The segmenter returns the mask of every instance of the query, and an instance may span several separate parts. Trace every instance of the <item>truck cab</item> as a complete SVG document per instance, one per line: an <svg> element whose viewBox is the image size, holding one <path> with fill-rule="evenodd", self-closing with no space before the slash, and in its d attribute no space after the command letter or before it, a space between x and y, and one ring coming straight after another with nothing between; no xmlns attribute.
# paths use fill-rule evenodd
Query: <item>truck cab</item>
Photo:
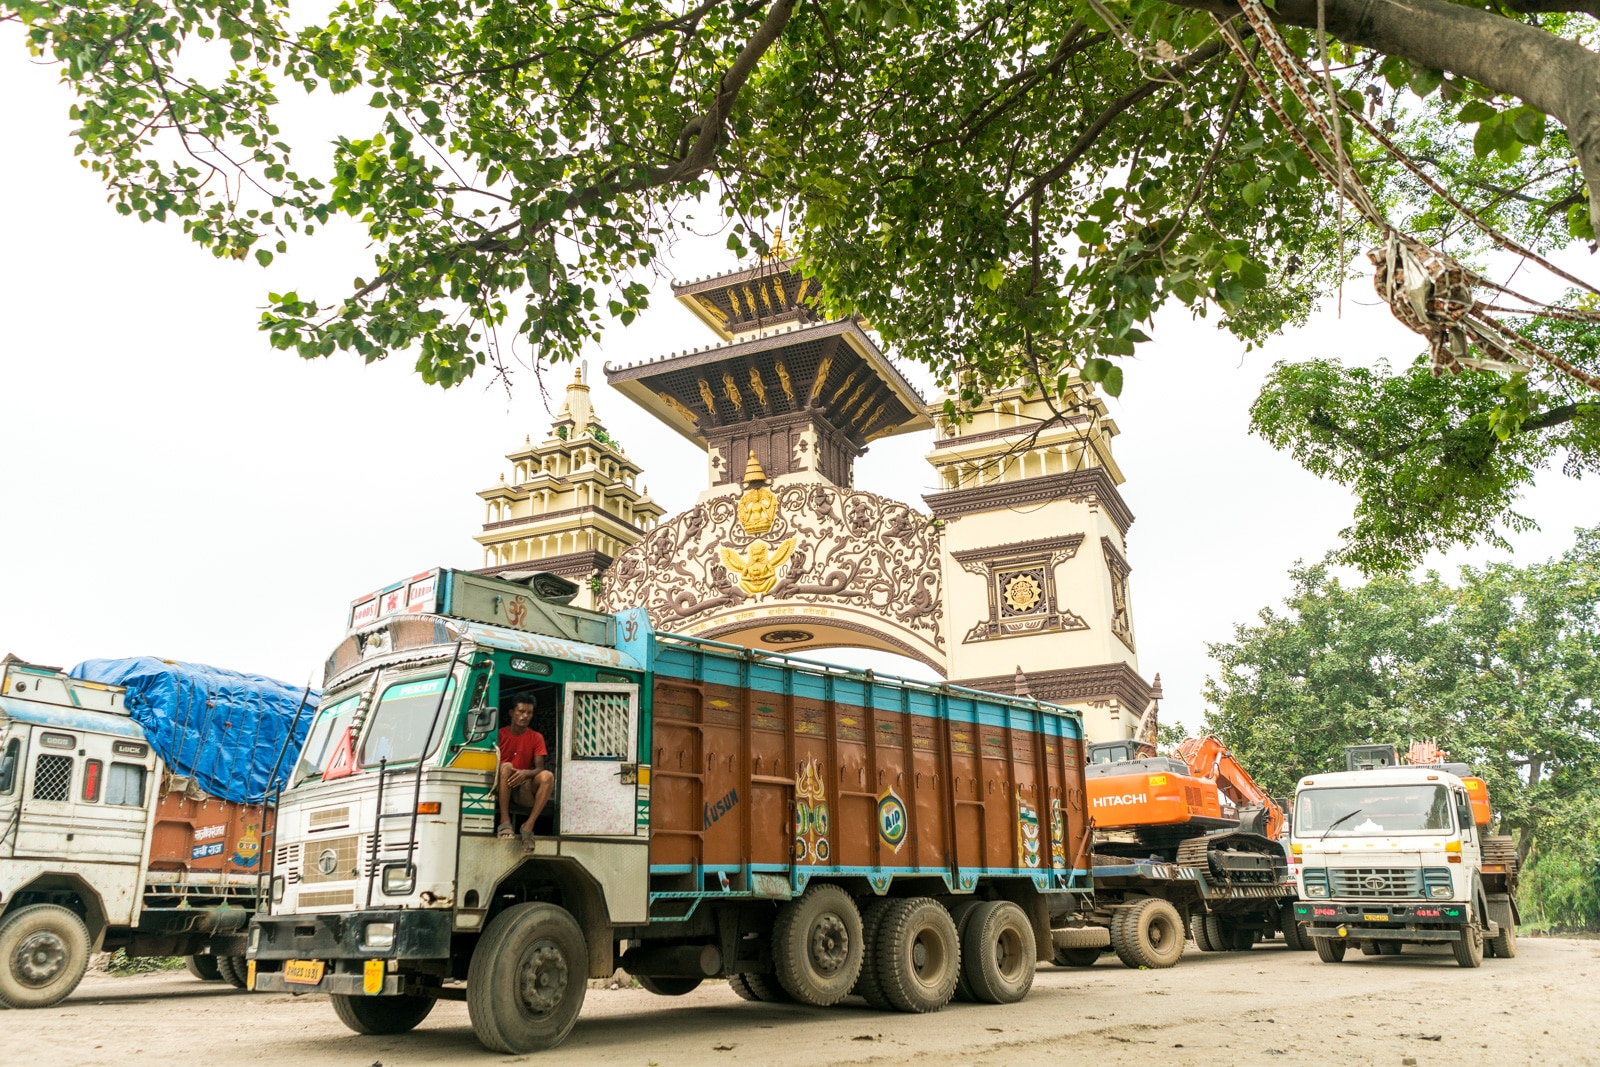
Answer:
<svg viewBox="0 0 1600 1067"><path fill-rule="evenodd" d="M1369 745L1351 756L1351 765L1371 768L1308 776L1300 781L1295 796L1291 851L1299 898L1295 914L1324 962L1340 962L1351 944L1369 955L1398 954L1404 944L1449 944L1460 966L1479 967L1487 941L1495 945L1514 935L1492 919L1483 880L1483 834L1475 819L1471 796L1461 776L1445 765L1407 766L1390 759L1374 758Z"/></svg>
<svg viewBox="0 0 1600 1067"><path fill-rule="evenodd" d="M110 931L136 923L154 812L153 792L163 766L138 725L127 715L122 689L68 677L59 671L7 658L0 673L0 1003L13 1007L47 1006L66 996L81 978L91 952L100 949Z"/></svg>

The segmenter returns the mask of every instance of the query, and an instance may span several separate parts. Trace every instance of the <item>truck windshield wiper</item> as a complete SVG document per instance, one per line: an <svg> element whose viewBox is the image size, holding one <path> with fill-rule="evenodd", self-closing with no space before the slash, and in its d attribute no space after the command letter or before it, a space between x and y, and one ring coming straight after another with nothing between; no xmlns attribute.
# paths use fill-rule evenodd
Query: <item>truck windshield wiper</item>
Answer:
<svg viewBox="0 0 1600 1067"><path fill-rule="evenodd" d="M1357 808L1336 820L1326 829L1318 841L1325 840L1329 833L1338 826L1361 813L1365 809Z"/></svg>

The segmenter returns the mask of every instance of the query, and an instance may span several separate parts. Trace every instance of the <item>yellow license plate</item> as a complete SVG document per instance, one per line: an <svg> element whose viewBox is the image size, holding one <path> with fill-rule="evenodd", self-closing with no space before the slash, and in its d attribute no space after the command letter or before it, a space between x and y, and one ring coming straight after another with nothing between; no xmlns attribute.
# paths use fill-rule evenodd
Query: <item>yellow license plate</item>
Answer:
<svg viewBox="0 0 1600 1067"><path fill-rule="evenodd" d="M295 984L316 985L321 982L325 968L325 962L318 960L290 960L285 963L283 973L285 982Z"/></svg>
<svg viewBox="0 0 1600 1067"><path fill-rule="evenodd" d="M1364 914L1362 920L1370 922L1387 922L1390 918L1388 915Z"/></svg>

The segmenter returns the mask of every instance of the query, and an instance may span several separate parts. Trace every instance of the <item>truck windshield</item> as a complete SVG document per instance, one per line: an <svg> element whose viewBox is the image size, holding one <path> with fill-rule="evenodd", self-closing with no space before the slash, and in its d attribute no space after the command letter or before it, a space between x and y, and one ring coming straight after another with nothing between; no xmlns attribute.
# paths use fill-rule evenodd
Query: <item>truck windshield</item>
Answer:
<svg viewBox="0 0 1600 1067"><path fill-rule="evenodd" d="M305 743L300 760L291 779L293 785L310 778L321 775L358 706L359 694L353 694L330 705L321 708Z"/></svg>
<svg viewBox="0 0 1600 1067"><path fill-rule="evenodd" d="M395 682L385 689L372 716L362 747L362 765L371 767L384 760L391 764L417 760L422 754L429 730L434 727L436 714L440 712L443 692L443 713L438 715L439 726L432 740L435 748L445 731L442 724L446 722L456 688L454 677L448 679L448 693L444 676Z"/></svg>
<svg viewBox="0 0 1600 1067"><path fill-rule="evenodd" d="M1296 837L1316 837L1328 832L1332 836L1360 836L1451 832L1454 828L1451 816L1448 790L1443 785L1418 783L1414 785L1369 785L1304 789L1297 796L1293 824Z"/></svg>

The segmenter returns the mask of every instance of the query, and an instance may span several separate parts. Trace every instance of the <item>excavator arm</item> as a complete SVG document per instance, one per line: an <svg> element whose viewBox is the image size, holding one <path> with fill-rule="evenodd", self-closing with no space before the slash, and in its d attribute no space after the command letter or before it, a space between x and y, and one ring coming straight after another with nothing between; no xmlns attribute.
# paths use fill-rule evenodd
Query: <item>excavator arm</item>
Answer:
<svg viewBox="0 0 1600 1067"><path fill-rule="evenodd" d="M1262 790L1221 741L1213 736L1187 738L1177 747L1176 754L1196 776L1214 780L1219 790L1241 808L1252 807L1264 809L1267 819L1265 836L1273 840L1280 840L1284 834L1286 821L1282 807Z"/></svg>

